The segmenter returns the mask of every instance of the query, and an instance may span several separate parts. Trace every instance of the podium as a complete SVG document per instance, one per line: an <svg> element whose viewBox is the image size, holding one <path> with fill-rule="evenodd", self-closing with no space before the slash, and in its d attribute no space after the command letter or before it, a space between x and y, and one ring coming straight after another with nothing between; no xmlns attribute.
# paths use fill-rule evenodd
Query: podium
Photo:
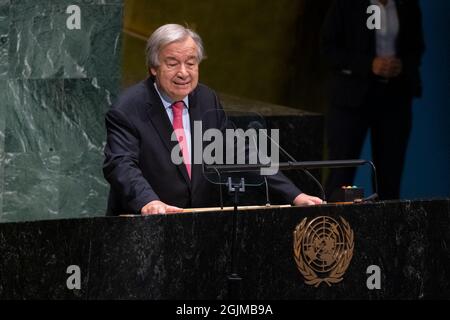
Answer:
<svg viewBox="0 0 450 320"><path fill-rule="evenodd" d="M242 278L241 297L245 299L450 299L450 199L394 201L369 204L329 205L310 207L273 208L239 211L238 271ZM230 266L232 212L204 212L142 217L104 217L0 224L0 299L227 299L227 278ZM305 272L315 269L307 266L311 252L326 257L322 244L303 246L302 266L296 256L295 241L304 220L308 223L316 218L348 223L342 227L348 241L351 232L353 241L352 254L345 270L341 270L341 281L334 283L322 281L317 285L306 284ZM72 274L68 270L69 265L79 267L80 289L69 290L67 283ZM380 289L368 287L374 266L379 268Z"/></svg>

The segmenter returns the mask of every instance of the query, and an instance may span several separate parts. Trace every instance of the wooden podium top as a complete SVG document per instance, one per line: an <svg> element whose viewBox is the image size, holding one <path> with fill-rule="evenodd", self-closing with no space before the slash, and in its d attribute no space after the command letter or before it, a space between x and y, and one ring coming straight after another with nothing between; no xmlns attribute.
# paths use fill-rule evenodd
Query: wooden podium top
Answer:
<svg viewBox="0 0 450 320"><path fill-rule="evenodd" d="M230 206L232 207L216 207L194 208L190 208L184 209L180 212L178 213L194 213L217 212L226 212L233 211L234 207ZM272 205L264 206L256 205L254 206L238 206L238 211L249 210L274 209L281 208L286 208L293 207L290 205ZM137 217L142 215L140 215L128 214L118 215L121 217Z"/></svg>
<svg viewBox="0 0 450 320"><path fill-rule="evenodd" d="M228 207L215 207L195 208L191 208L183 209L181 213L195 213L218 212L226 212L233 211L234 207L230 206ZM285 205L265 205L243 206L238 206L238 210L241 211L255 210L270 209L289 208L296 207L289 204ZM340 202L336 203L325 203L323 204L345 205L354 204L354 202ZM123 214L118 216L123 217L138 217L142 215L127 214Z"/></svg>

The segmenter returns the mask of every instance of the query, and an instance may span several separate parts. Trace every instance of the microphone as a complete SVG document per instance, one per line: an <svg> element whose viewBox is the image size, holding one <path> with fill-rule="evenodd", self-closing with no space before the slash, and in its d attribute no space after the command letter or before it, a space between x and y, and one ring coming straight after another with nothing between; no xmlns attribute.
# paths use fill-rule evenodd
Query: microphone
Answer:
<svg viewBox="0 0 450 320"><path fill-rule="evenodd" d="M306 169L302 168L298 168L308 176L308 177L314 181L317 186L318 186L321 193L321 198L325 203L326 199L325 193L323 187L319 181ZM265 136L279 148L283 153L286 156L293 162L299 162L290 154L279 144L268 135L264 132ZM253 120L255 121L252 121L248 124L247 129L255 129L258 133L260 129L265 129L264 125L259 121ZM267 184L267 180L265 179L266 180L266 184Z"/></svg>

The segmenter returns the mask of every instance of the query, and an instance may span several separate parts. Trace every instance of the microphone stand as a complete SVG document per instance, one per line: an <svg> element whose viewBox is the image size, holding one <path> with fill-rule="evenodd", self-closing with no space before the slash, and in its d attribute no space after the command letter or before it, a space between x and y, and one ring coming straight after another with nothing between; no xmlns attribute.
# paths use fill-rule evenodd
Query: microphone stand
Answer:
<svg viewBox="0 0 450 320"><path fill-rule="evenodd" d="M241 289L242 277L238 273L238 266L239 266L237 245L238 243L238 215L239 193L245 193L245 179L242 177L238 183L233 182L231 177L228 178L227 186L230 193L234 193L233 202L234 208L233 212L232 229L231 261L231 273L228 277L228 296L229 300L241 300ZM265 177L266 187L266 197L267 199L266 206L270 206L268 191L267 179Z"/></svg>
<svg viewBox="0 0 450 320"><path fill-rule="evenodd" d="M238 243L238 215L239 193L245 193L245 179L241 178L239 182L234 183L232 177L228 177L227 187L228 186L229 193L234 193L233 201L234 207L233 213L232 228L231 262L231 273L228 277L228 296L229 300L239 300L241 297L241 291L242 277L238 273L238 266L239 266L237 245ZM266 190L266 206L270 206L268 188L267 178L265 176L264 178ZM214 167L214 171L220 176L220 170ZM257 150L256 140L253 141Z"/></svg>
<svg viewBox="0 0 450 320"><path fill-rule="evenodd" d="M242 279L238 273L238 253L237 249L238 237L238 215L239 193L245 192L245 179L243 178L237 183L233 182L231 177L228 177L228 181L227 183L229 192L234 194L233 200L234 206L232 226L232 234L231 257L231 273L228 277L228 296L229 300L239 300L241 297L241 283Z"/></svg>

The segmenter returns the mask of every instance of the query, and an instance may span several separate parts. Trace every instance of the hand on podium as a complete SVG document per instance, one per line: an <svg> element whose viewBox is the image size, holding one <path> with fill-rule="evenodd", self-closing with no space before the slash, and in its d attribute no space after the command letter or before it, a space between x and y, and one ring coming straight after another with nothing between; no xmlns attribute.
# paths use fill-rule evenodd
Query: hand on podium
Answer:
<svg viewBox="0 0 450 320"><path fill-rule="evenodd" d="M294 200L294 205L297 206L307 206L312 205L323 204L324 202L320 198L308 195L304 193L300 193Z"/></svg>
<svg viewBox="0 0 450 320"><path fill-rule="evenodd" d="M141 215L161 214L178 213L183 212L183 209L173 206L168 205L158 200L155 200L150 202L141 209Z"/></svg>

